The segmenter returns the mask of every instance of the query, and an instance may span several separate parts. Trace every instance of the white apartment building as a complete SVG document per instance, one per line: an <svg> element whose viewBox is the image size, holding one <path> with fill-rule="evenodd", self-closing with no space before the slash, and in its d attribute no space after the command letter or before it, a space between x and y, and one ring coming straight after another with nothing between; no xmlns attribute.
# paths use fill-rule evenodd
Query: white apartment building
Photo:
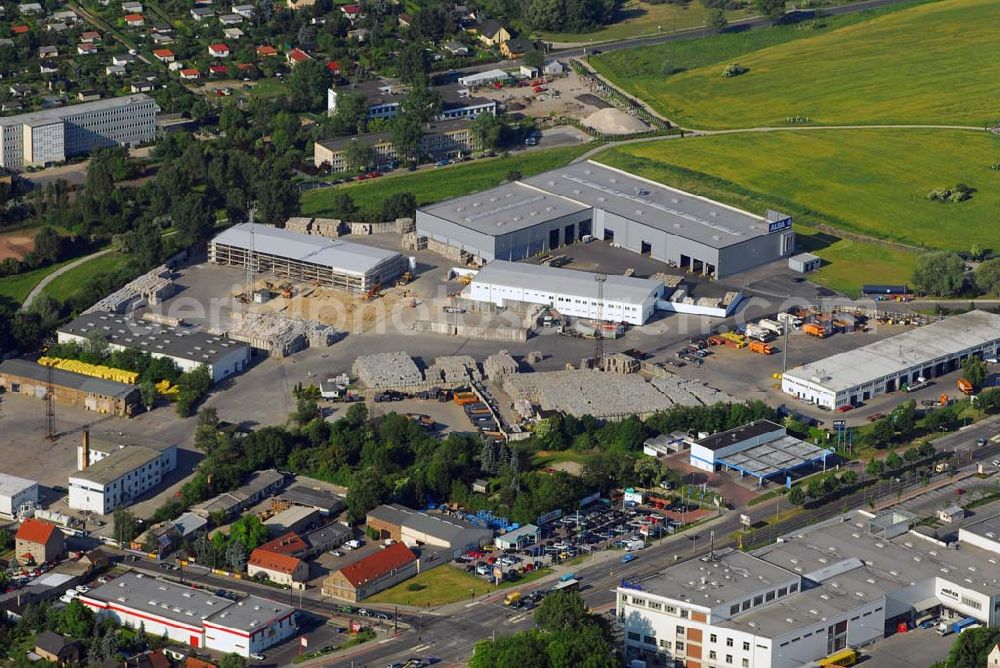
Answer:
<svg viewBox="0 0 1000 668"><path fill-rule="evenodd" d="M997 561L998 552L985 549L985 538L978 542L960 534L960 547L947 545L914 529L914 517L891 512L876 516L863 511L855 511L780 539L774 544L748 554L730 549L671 567L636 586L622 586L617 589L617 613L624 626L626 649L630 657L643 657L687 668L798 668L848 647L858 648L883 639L886 629L938 615L957 618L972 617L986 624L995 624L1000 611L1000 572L986 566ZM988 538L1000 528L1000 516L970 526L968 534Z"/></svg>
<svg viewBox="0 0 1000 668"><path fill-rule="evenodd" d="M593 274L588 272L500 260L493 260L475 275L464 296L479 301L491 302L503 307L509 301L547 305L562 314L584 318L595 318L600 314L601 320L641 325L653 314L658 300L663 291L663 283L654 280L608 275L603 285L603 299L598 309L598 285Z"/></svg>
<svg viewBox="0 0 1000 668"><path fill-rule="evenodd" d="M120 507L129 505L141 496L159 485L165 475L176 468L176 446L171 445L158 449L141 446L129 446L116 450L68 477L69 503L70 508L106 515Z"/></svg>
<svg viewBox="0 0 1000 668"><path fill-rule="evenodd" d="M155 121L159 108L153 99L143 94L136 94L0 118L0 167L14 169L28 166L63 162L70 157L89 153L97 149L115 145L134 146L154 141L156 132Z"/></svg>

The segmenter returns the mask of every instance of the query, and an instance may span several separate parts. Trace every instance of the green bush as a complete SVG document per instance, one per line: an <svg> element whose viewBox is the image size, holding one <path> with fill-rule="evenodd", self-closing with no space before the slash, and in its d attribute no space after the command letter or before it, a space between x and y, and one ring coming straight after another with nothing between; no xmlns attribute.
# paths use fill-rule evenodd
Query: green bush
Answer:
<svg viewBox="0 0 1000 668"><path fill-rule="evenodd" d="M732 63L727 65L723 72L723 78L731 78L742 75L748 71L748 68L738 63Z"/></svg>

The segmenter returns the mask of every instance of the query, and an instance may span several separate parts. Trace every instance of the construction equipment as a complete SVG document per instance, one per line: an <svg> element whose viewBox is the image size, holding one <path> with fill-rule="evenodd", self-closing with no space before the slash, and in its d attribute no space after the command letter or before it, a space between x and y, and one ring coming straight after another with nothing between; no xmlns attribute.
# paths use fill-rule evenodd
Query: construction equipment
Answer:
<svg viewBox="0 0 1000 668"><path fill-rule="evenodd" d="M399 277L396 283L396 287L402 287L406 285L411 282L414 278L412 272L408 271Z"/></svg>
<svg viewBox="0 0 1000 668"><path fill-rule="evenodd" d="M381 281L377 281L365 294L364 299L368 301L374 300L380 296L382 285Z"/></svg>
<svg viewBox="0 0 1000 668"><path fill-rule="evenodd" d="M293 287L289 282L284 282L278 286L278 290L283 298L290 299L293 295Z"/></svg>
<svg viewBox="0 0 1000 668"><path fill-rule="evenodd" d="M749 350L754 353L769 355L773 353L773 348L769 344L759 341L751 341L749 344Z"/></svg>
<svg viewBox="0 0 1000 668"><path fill-rule="evenodd" d="M821 325L813 323L807 323L802 326L802 331L808 335L814 336L818 338L825 338L827 335L827 329Z"/></svg>
<svg viewBox="0 0 1000 668"><path fill-rule="evenodd" d="M966 396L970 396L974 394L974 387L971 382L964 378L957 379L957 386L960 391Z"/></svg>

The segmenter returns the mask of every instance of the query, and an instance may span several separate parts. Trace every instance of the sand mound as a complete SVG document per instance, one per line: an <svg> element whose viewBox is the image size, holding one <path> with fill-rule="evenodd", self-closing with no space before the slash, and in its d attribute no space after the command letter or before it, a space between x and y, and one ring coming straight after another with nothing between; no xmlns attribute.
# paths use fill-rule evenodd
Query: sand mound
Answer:
<svg viewBox="0 0 1000 668"><path fill-rule="evenodd" d="M648 131L650 127L645 122L626 113L616 108L605 108L593 113L582 121L583 124L602 133L616 135L634 134Z"/></svg>

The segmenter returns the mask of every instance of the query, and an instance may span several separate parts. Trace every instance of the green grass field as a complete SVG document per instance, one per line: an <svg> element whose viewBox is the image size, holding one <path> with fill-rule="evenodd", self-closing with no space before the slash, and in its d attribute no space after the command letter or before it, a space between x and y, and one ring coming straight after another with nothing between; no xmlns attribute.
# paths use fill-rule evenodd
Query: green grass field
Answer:
<svg viewBox="0 0 1000 668"><path fill-rule="evenodd" d="M86 280L98 274L119 269L128 262L128 257L117 253L109 253L93 259L78 266L55 278L44 288L44 293L61 301L65 301L76 295L82 288Z"/></svg>
<svg viewBox="0 0 1000 668"><path fill-rule="evenodd" d="M385 198L397 193L408 192L414 193L418 206L482 190L501 184L509 172L516 171L526 177L567 164L594 145L588 144L579 146L559 148L549 150L526 152L505 157L473 161L440 168L426 169L413 173L403 172L373 180L314 190L303 193L301 199L302 214L309 216L325 216L330 214L329 203L332 193L339 189L347 190L360 210L379 211Z"/></svg>
<svg viewBox="0 0 1000 668"><path fill-rule="evenodd" d="M34 286L46 276L72 260L19 274L0 278L0 300L6 298L18 304L22 303Z"/></svg>
<svg viewBox="0 0 1000 668"><path fill-rule="evenodd" d="M811 124L938 123L979 125L998 116L1000 84L994 75L994 54L1000 46L1000 5L990 0L943 0L897 10L884 9L866 21L867 12L845 17L820 19L827 27L815 31L816 22L714 37L710 39L621 52L591 59L602 73L681 124L699 128L726 128L785 125L789 117L803 117ZM750 69L746 74L732 78L721 77L723 66L736 61ZM661 75L662 62L668 58L684 71L668 76Z"/></svg>
<svg viewBox="0 0 1000 668"><path fill-rule="evenodd" d="M498 587L483 579L466 573L449 565L443 565L418 575L366 599L368 603L408 605L422 607L443 605L479 596L502 589L529 583L551 573L550 569L544 568L529 574L515 581L505 581Z"/></svg>
<svg viewBox="0 0 1000 668"><path fill-rule="evenodd" d="M540 39L556 43L598 43L650 35L663 34L687 30L706 26L711 10L696 2L681 4L651 4L637 0L627 0L618 12L619 20L597 31L585 33L562 33L542 32L537 34ZM749 10L725 12L730 22L755 15L754 11Z"/></svg>

